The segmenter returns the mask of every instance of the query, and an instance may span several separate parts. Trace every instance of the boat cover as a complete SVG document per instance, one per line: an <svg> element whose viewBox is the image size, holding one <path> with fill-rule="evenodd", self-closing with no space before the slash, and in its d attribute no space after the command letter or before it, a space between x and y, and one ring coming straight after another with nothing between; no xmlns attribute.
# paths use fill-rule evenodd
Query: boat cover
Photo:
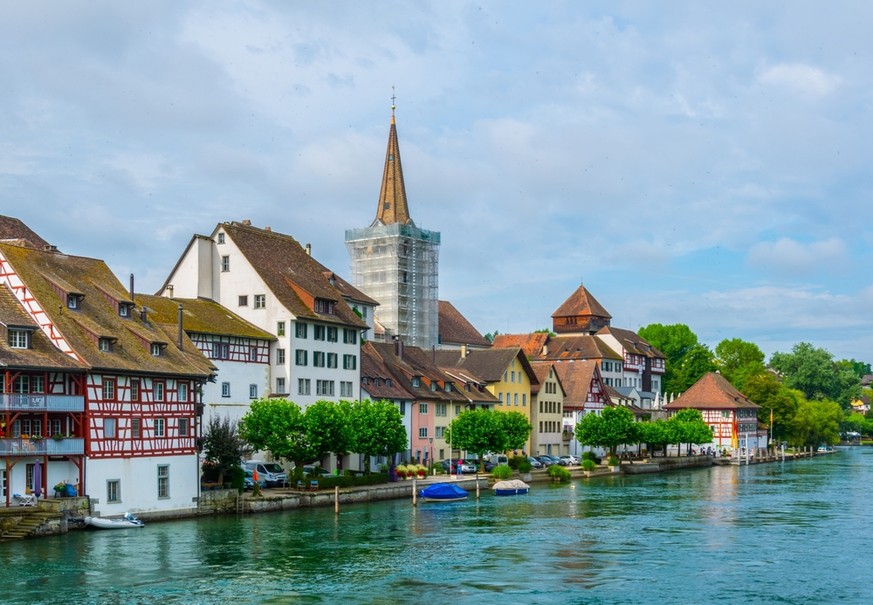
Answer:
<svg viewBox="0 0 873 605"><path fill-rule="evenodd" d="M466 498L469 495L467 491L452 483L438 483L426 487L420 490L420 497L435 500L454 500Z"/></svg>

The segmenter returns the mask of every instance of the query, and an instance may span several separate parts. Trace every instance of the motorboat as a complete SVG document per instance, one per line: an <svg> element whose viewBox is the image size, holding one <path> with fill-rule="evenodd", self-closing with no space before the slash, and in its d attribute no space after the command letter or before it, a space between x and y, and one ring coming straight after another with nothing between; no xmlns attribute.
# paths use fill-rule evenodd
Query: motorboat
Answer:
<svg viewBox="0 0 873 605"><path fill-rule="evenodd" d="M503 480L492 485L496 496L507 496L525 494L529 493L530 486L521 480Z"/></svg>
<svg viewBox="0 0 873 605"><path fill-rule="evenodd" d="M442 502L458 501L467 499L468 495L467 491L452 483L437 483L426 487L420 490L419 495L423 501Z"/></svg>
<svg viewBox="0 0 873 605"><path fill-rule="evenodd" d="M142 527L144 526L144 522L134 515L126 512L122 518L85 517L86 524L99 529L124 529Z"/></svg>

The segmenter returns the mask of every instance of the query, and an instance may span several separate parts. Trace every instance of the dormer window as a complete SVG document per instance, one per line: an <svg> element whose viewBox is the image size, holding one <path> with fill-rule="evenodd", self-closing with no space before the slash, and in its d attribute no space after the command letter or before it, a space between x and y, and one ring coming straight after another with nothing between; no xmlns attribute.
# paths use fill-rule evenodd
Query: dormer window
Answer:
<svg viewBox="0 0 873 605"><path fill-rule="evenodd" d="M412 387L416 387L416 388L421 386L420 381L420 377L418 376L413 376L412 379Z"/></svg>
<svg viewBox="0 0 873 605"><path fill-rule="evenodd" d="M81 308L81 304L84 294L72 293L67 295L67 308L70 309L77 310Z"/></svg>
<svg viewBox="0 0 873 605"><path fill-rule="evenodd" d="M98 347L100 351L105 352L113 352L114 344L116 339L108 337L100 337L98 340Z"/></svg>
<svg viewBox="0 0 873 605"><path fill-rule="evenodd" d="M326 299L316 298L314 302L314 312L322 314L333 314L335 309L335 302Z"/></svg>
<svg viewBox="0 0 873 605"><path fill-rule="evenodd" d="M225 233L220 231L217 235L217 243L220 244L224 244L225 242Z"/></svg>
<svg viewBox="0 0 873 605"><path fill-rule="evenodd" d="M119 317L127 318L131 316L134 304L130 303L119 303Z"/></svg>
<svg viewBox="0 0 873 605"><path fill-rule="evenodd" d="M32 332L31 330L16 328L8 328L8 340L10 348L21 349L31 349L31 338Z"/></svg>
<svg viewBox="0 0 873 605"><path fill-rule="evenodd" d="M444 390L447 392L451 392L452 390L452 383L450 382L446 382L445 385Z"/></svg>
<svg viewBox="0 0 873 605"><path fill-rule="evenodd" d="M151 355L156 357L163 356L167 345L164 343L151 343L150 349L151 351Z"/></svg>
<svg viewBox="0 0 873 605"><path fill-rule="evenodd" d="M433 392L437 391L437 386L438 386L436 381L431 381L430 388L431 391Z"/></svg>

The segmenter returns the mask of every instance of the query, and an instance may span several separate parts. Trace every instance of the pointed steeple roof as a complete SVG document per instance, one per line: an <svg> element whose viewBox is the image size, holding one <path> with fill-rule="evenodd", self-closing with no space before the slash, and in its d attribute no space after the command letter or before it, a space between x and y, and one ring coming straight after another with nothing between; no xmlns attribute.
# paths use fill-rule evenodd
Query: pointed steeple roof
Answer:
<svg viewBox="0 0 873 605"><path fill-rule="evenodd" d="M409 213L405 188L394 113L395 107L392 103L392 111L388 143L376 218L373 225L382 224L414 224Z"/></svg>

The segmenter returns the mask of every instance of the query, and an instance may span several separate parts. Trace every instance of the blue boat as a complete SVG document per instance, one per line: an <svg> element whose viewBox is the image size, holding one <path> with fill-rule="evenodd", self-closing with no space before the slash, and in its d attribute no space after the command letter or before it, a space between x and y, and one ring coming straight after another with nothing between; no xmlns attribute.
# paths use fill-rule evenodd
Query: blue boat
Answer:
<svg viewBox="0 0 873 605"><path fill-rule="evenodd" d="M525 494L529 493L529 485L520 480L506 480L495 483L493 487L496 496L505 496Z"/></svg>
<svg viewBox="0 0 873 605"><path fill-rule="evenodd" d="M451 483L438 483L426 487L419 491L419 495L423 501L440 501L445 502L465 500L468 496L468 492L455 484Z"/></svg>

